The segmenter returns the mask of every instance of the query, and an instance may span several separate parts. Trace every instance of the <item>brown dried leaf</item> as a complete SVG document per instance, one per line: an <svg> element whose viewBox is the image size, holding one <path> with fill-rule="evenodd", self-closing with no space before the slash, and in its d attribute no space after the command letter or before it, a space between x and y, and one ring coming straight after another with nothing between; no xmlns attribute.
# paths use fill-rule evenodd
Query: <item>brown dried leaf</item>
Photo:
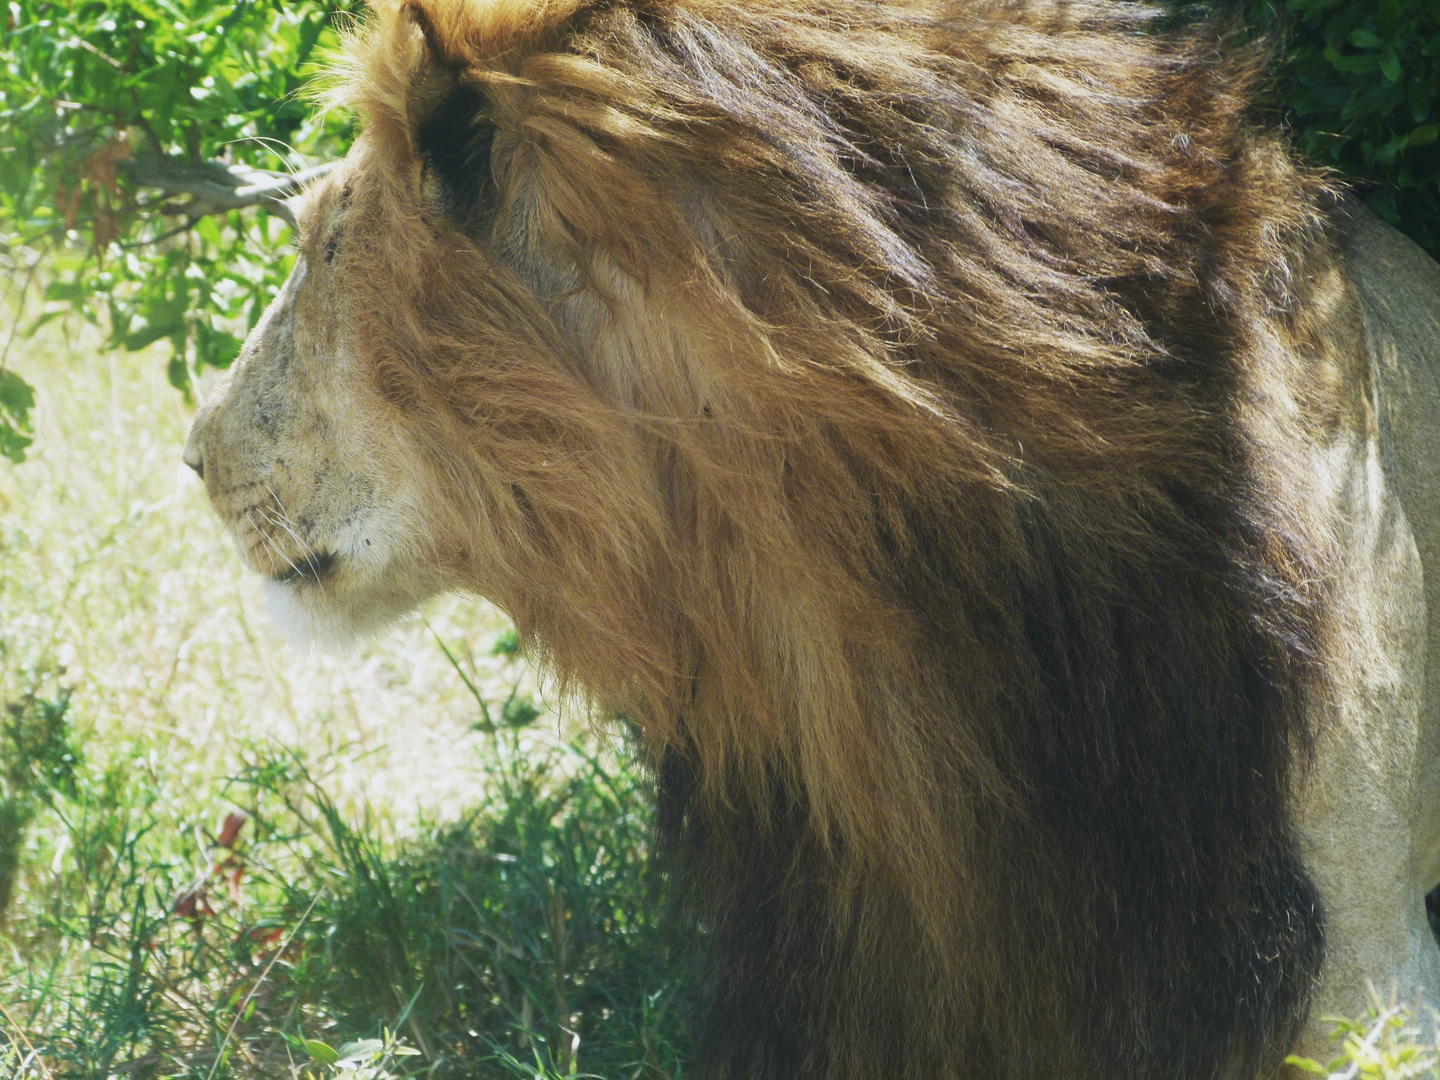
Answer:
<svg viewBox="0 0 1440 1080"><path fill-rule="evenodd" d="M224 819L218 839L218 844L222 847L234 850L243 827L248 820L248 815L243 811L238 810L231 813Z"/></svg>

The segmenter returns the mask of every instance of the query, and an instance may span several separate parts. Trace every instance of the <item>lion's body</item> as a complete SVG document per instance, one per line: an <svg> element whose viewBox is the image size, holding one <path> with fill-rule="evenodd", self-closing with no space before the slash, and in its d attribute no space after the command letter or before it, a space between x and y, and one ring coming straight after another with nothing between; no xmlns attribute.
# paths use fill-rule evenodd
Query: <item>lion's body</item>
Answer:
<svg viewBox="0 0 1440 1080"><path fill-rule="evenodd" d="M1336 653L1335 711L1321 734L1315 765L1297 801L1307 866L1320 888L1327 919L1327 978L1312 1006L1311 1047L1322 1061L1320 1016L1358 1013L1368 979L1380 990L1424 991L1432 1004L1440 987L1440 960L1419 895L1440 881L1440 265L1367 212L1344 219L1340 233L1346 271L1362 304L1365 390L1373 405L1364 427L1336 445L1329 456L1329 500L1340 520L1343 551L1331 613L1343 651Z"/></svg>
<svg viewBox="0 0 1440 1080"><path fill-rule="evenodd" d="M186 449L246 553L301 623L320 632L364 628L444 588L472 589L499 602L566 689L627 720L656 768L662 843L682 914L700 927L713 1003L701 1026L702 1074L727 1077L1242 1077L1276 1066L1320 1003L1354 1009L1366 977L1440 990L1440 958L1424 924L1423 892L1440 877L1439 728L1424 708L1427 632L1421 563L1439 557L1437 267L1343 204L1244 114L1255 66L1208 36L1141 34L1137 12L1114 4L652 0L607 3L419 0L384 8L352 48L345 93L366 124L348 160L306 199L301 265L206 408Z"/></svg>

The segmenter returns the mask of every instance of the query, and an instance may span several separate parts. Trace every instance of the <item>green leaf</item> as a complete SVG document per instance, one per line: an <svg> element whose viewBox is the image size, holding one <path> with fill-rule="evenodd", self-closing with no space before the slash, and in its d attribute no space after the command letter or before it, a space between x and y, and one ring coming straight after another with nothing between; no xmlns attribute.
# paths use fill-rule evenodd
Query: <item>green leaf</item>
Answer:
<svg viewBox="0 0 1440 1080"><path fill-rule="evenodd" d="M1368 87L1355 95L1340 111L1340 119L1345 120L1368 117L1373 114L1387 115L1403 94L1403 88L1396 84L1383 81L1373 81Z"/></svg>
<svg viewBox="0 0 1440 1080"><path fill-rule="evenodd" d="M375 1058L384 1051L385 1044L381 1039L366 1039L343 1044L338 1051L337 1062L343 1065L352 1064L366 1063Z"/></svg>
<svg viewBox="0 0 1440 1080"><path fill-rule="evenodd" d="M1396 203L1395 189L1386 187L1373 189L1366 201L1370 208L1379 216L1388 223L1397 228L1401 226L1401 219Z"/></svg>
<svg viewBox="0 0 1440 1080"><path fill-rule="evenodd" d="M18 375L11 370L0 371L0 406L12 419L15 424L26 431L30 430L29 412L34 407L35 399L33 388Z"/></svg>
<svg viewBox="0 0 1440 1080"><path fill-rule="evenodd" d="M521 654L522 648L518 633L511 627L501 632L497 637L491 651L491 656L503 656L508 659L513 659Z"/></svg>
<svg viewBox="0 0 1440 1080"><path fill-rule="evenodd" d="M197 324L196 351L196 368L208 366L222 369L228 368L238 355L243 343L240 338L227 332L216 330L202 322Z"/></svg>
<svg viewBox="0 0 1440 1080"><path fill-rule="evenodd" d="M1358 29L1351 32L1346 39L1353 46L1363 49L1372 49L1382 44L1382 40L1370 30Z"/></svg>
<svg viewBox="0 0 1440 1080"><path fill-rule="evenodd" d="M183 353L176 352L169 360L167 366L167 378L171 386L180 391L187 401L191 400L192 390L190 377Z"/></svg>
<svg viewBox="0 0 1440 1080"><path fill-rule="evenodd" d="M1414 128L1408 138L1408 147L1428 146L1435 143L1440 135L1440 123L1431 123Z"/></svg>
<svg viewBox="0 0 1440 1080"><path fill-rule="evenodd" d="M1405 149L1409 142L1409 134L1397 136L1376 151L1375 160L1383 165L1388 165L1393 162L1398 154Z"/></svg>
<svg viewBox="0 0 1440 1080"><path fill-rule="evenodd" d="M207 242L218 247L223 244L223 240L219 225L213 216L208 216L203 218L196 224L195 228L198 235Z"/></svg>
<svg viewBox="0 0 1440 1080"><path fill-rule="evenodd" d="M536 707L528 696L521 695L517 696L513 691L502 707L502 722L507 726L516 728L527 726L541 715L540 709Z"/></svg>
<svg viewBox="0 0 1440 1080"><path fill-rule="evenodd" d="M1340 71L1355 74L1362 74L1370 72L1378 66L1380 58L1377 53L1368 53L1357 56L1342 55L1335 47L1327 47L1323 54L1326 60L1335 68Z"/></svg>
<svg viewBox="0 0 1440 1080"><path fill-rule="evenodd" d="M1314 1060L1293 1055L1288 1055L1285 1060L1285 1064L1304 1072L1324 1076L1329 1076L1329 1070Z"/></svg>
<svg viewBox="0 0 1440 1080"><path fill-rule="evenodd" d="M1417 124L1422 122L1429 116L1431 93L1422 62L1416 61L1408 82L1407 95L1409 108L1413 119Z"/></svg>
<svg viewBox="0 0 1440 1080"><path fill-rule="evenodd" d="M89 291L83 281L78 279L69 281L56 280L49 283L45 289L44 296L47 301L53 301L73 303L81 303L88 297Z"/></svg>
<svg viewBox="0 0 1440 1080"><path fill-rule="evenodd" d="M174 322L146 326L132 333L127 334L122 340L123 347L129 351L137 351L146 347L163 338L171 337L183 332L185 328L183 322Z"/></svg>
<svg viewBox="0 0 1440 1080"><path fill-rule="evenodd" d="M1400 58L1395 49L1391 48L1386 53L1380 64L1381 70L1387 80L1392 83L1398 83L1403 75L1403 69Z"/></svg>
<svg viewBox="0 0 1440 1080"><path fill-rule="evenodd" d="M324 1065L334 1065L341 1059L338 1052L327 1044L319 1040L307 1039L303 1045L306 1052L314 1060Z"/></svg>
<svg viewBox="0 0 1440 1080"><path fill-rule="evenodd" d="M0 453L16 464L22 463L25 458L25 450L34 440L19 432L8 422L0 417Z"/></svg>

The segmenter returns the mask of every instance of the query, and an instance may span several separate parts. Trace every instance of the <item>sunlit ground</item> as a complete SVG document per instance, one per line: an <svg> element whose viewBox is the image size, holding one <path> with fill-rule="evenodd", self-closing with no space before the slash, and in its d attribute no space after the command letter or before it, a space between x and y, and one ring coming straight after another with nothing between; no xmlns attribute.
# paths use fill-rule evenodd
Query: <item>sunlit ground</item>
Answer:
<svg viewBox="0 0 1440 1080"><path fill-rule="evenodd" d="M270 626L256 579L243 571L197 480L179 459L191 410L167 381L161 348L135 354L101 352L99 333L87 326L59 328L52 323L31 340L17 340L8 365L37 388L35 443L22 466L0 461L0 697L12 698L37 682L72 690L72 717L101 740L119 734L159 734L197 777L223 775L249 740L270 740L310 750L312 768L342 805L369 804L393 822L412 820L417 810L441 817L473 798L477 764L476 703L422 621L411 621L345 657L320 656L285 645ZM449 599L426 615L491 702L504 700L516 684L533 693L533 679L522 664L489 655L506 622L493 608L471 599Z"/></svg>

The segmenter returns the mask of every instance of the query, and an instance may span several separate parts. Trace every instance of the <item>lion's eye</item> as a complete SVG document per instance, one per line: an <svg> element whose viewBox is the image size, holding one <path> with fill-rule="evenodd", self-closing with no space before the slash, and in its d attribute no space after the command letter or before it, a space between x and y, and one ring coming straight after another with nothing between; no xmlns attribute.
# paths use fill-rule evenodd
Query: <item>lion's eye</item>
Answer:
<svg viewBox="0 0 1440 1080"><path fill-rule="evenodd" d="M324 261L328 264L332 262L338 252L339 244L338 235L332 235L325 244L323 249L324 257Z"/></svg>

